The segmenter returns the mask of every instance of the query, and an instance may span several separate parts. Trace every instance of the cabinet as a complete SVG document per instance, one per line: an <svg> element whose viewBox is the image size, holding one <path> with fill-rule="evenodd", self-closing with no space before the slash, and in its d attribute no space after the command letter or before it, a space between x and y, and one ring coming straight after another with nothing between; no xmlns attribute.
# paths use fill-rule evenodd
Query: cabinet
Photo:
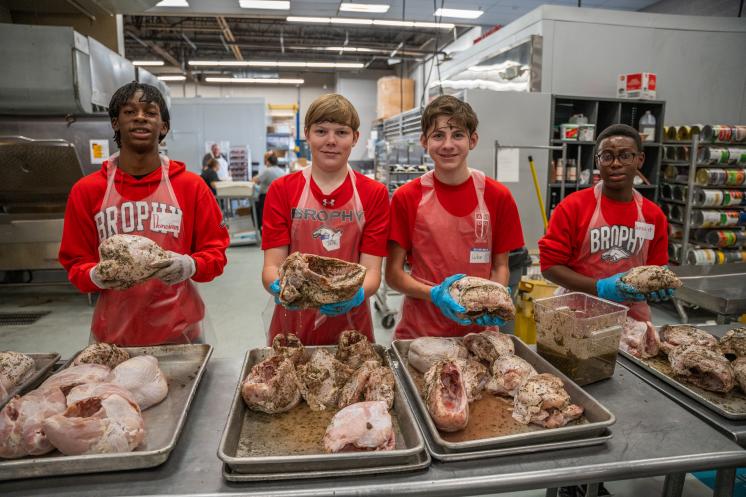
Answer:
<svg viewBox="0 0 746 497"><path fill-rule="evenodd" d="M558 203L568 194L594 185L599 180L594 160L595 140L599 133L612 124L623 123L638 129L639 119L649 110L656 120L656 129L651 141L643 141L644 161L640 176L636 180L635 188L644 196L652 201L656 201L662 157L662 142L665 105L664 101L598 98L552 95L550 141L552 145L566 145L566 164L562 163L562 150L553 150L549 152L549 168L545 203L548 218ZM563 125L570 123L570 117L581 113L588 120L586 131L579 128L574 134L571 128L567 134L575 138L566 140Z"/></svg>

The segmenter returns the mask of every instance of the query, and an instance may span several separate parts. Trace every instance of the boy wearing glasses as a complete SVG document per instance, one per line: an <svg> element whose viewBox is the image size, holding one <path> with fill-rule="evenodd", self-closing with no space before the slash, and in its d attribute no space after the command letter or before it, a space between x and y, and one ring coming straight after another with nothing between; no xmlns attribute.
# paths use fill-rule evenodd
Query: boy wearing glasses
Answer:
<svg viewBox="0 0 746 497"><path fill-rule="evenodd" d="M640 265L668 265L667 220L660 208L633 188L633 181L645 158L639 133L633 128L623 124L614 124L603 131L597 138L595 159L602 180L593 187L584 189L567 196L554 210L546 234L539 242L541 270L545 277L570 291L579 291L630 306L629 316L640 321L650 321L650 312L646 300L664 300L669 298L673 291L668 289L645 295L639 294L619 279L629 270Z"/></svg>

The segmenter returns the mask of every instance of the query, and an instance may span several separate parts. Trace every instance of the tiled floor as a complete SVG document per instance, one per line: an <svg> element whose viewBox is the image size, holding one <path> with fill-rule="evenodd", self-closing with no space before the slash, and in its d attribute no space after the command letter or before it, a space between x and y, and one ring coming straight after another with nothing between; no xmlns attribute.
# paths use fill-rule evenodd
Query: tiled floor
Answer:
<svg viewBox="0 0 746 497"><path fill-rule="evenodd" d="M200 285L200 290L208 308L207 341L215 346L214 357L242 357L246 349L263 346L266 342L262 315L267 308L269 297L260 284L262 253L257 247L235 247L229 250L229 263L224 274L214 282ZM64 293L0 293L0 312L31 312L40 310L52 311L31 326L0 326L0 350L17 350L23 352L56 351L66 358L88 344L89 326L93 310L86 296L69 291ZM663 478L649 478L641 480L610 482L605 485L614 495L640 497L659 494L663 482ZM684 497L696 497L711 495L711 491L693 476L687 475ZM653 319L656 324L678 322L678 317L672 306L654 310ZM382 328L380 316L374 314L375 334L378 343L389 344L394 330ZM528 491L506 494L515 497L537 497L545 495L543 491ZM400 297L391 297L388 303L395 308L400 304Z"/></svg>

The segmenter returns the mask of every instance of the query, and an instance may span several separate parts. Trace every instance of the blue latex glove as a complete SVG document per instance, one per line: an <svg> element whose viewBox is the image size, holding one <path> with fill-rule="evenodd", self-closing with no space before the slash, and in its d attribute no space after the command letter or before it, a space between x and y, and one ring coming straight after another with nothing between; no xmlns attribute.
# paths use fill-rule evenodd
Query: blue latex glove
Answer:
<svg viewBox="0 0 746 497"><path fill-rule="evenodd" d="M500 327L505 326L506 322L501 318L495 315L485 314L474 320L475 324L486 327L491 326L496 326ZM509 295L512 295L512 290L510 286L506 286L506 289Z"/></svg>
<svg viewBox="0 0 746 497"><path fill-rule="evenodd" d="M275 279L270 286L269 290L274 297L275 304L282 306L289 310L299 310L297 307L286 305L280 301L279 296L281 288L280 289L279 279Z"/></svg>
<svg viewBox="0 0 746 497"><path fill-rule="evenodd" d="M657 302L666 301L670 299L675 293L675 289L667 288L669 289L663 289L658 291L654 291L649 293L645 295L646 299L653 302Z"/></svg>
<svg viewBox="0 0 746 497"><path fill-rule="evenodd" d="M329 316L337 316L343 314L345 314L354 308L362 304L365 298L363 288L359 288L355 294L351 299L335 303L322 305L319 310L323 314Z"/></svg>
<svg viewBox="0 0 746 497"><path fill-rule="evenodd" d="M457 303L451 296L449 291L452 284L466 275L464 274L456 274L447 278L441 283L431 288L430 293L432 303L437 306L443 315L461 325L469 325L473 323L470 319L460 318L455 314L466 312L465 308Z"/></svg>
<svg viewBox="0 0 746 497"><path fill-rule="evenodd" d="M597 295L601 298L621 303L628 301L644 301L646 296L638 292L631 286L621 281L621 277L626 273L618 273L607 278L599 279L596 283Z"/></svg>

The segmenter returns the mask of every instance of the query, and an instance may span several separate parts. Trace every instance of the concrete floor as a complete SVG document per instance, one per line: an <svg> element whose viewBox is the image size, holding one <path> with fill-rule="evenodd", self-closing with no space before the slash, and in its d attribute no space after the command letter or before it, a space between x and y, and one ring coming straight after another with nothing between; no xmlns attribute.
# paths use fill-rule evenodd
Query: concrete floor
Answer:
<svg viewBox="0 0 746 497"><path fill-rule="evenodd" d="M207 342L215 346L214 357L229 357L242 358L248 349L264 346L266 342L263 321L267 320L269 297L259 283L263 253L256 246L232 247L228 252L229 263L223 275L211 283L198 285L208 308L207 327ZM10 294L6 292L0 294L0 312L24 312L47 311L51 312L31 326L0 326L0 350L15 350L23 352L57 351L65 359L88 344L90 322L93 310L86 296L69 291L54 293L36 291ZM648 478L640 480L612 482L605 484L615 496L646 496L659 494L663 484L663 478ZM684 497L701 497L712 495L713 491L689 474L686 479ZM672 306L653 309L653 319L655 324L680 322ZM375 336L378 343L388 345L392 339L393 329L383 329L380 315L374 314ZM545 492L537 490L500 495L515 497L543 497ZM388 304L393 308L399 308L401 297L391 297Z"/></svg>

